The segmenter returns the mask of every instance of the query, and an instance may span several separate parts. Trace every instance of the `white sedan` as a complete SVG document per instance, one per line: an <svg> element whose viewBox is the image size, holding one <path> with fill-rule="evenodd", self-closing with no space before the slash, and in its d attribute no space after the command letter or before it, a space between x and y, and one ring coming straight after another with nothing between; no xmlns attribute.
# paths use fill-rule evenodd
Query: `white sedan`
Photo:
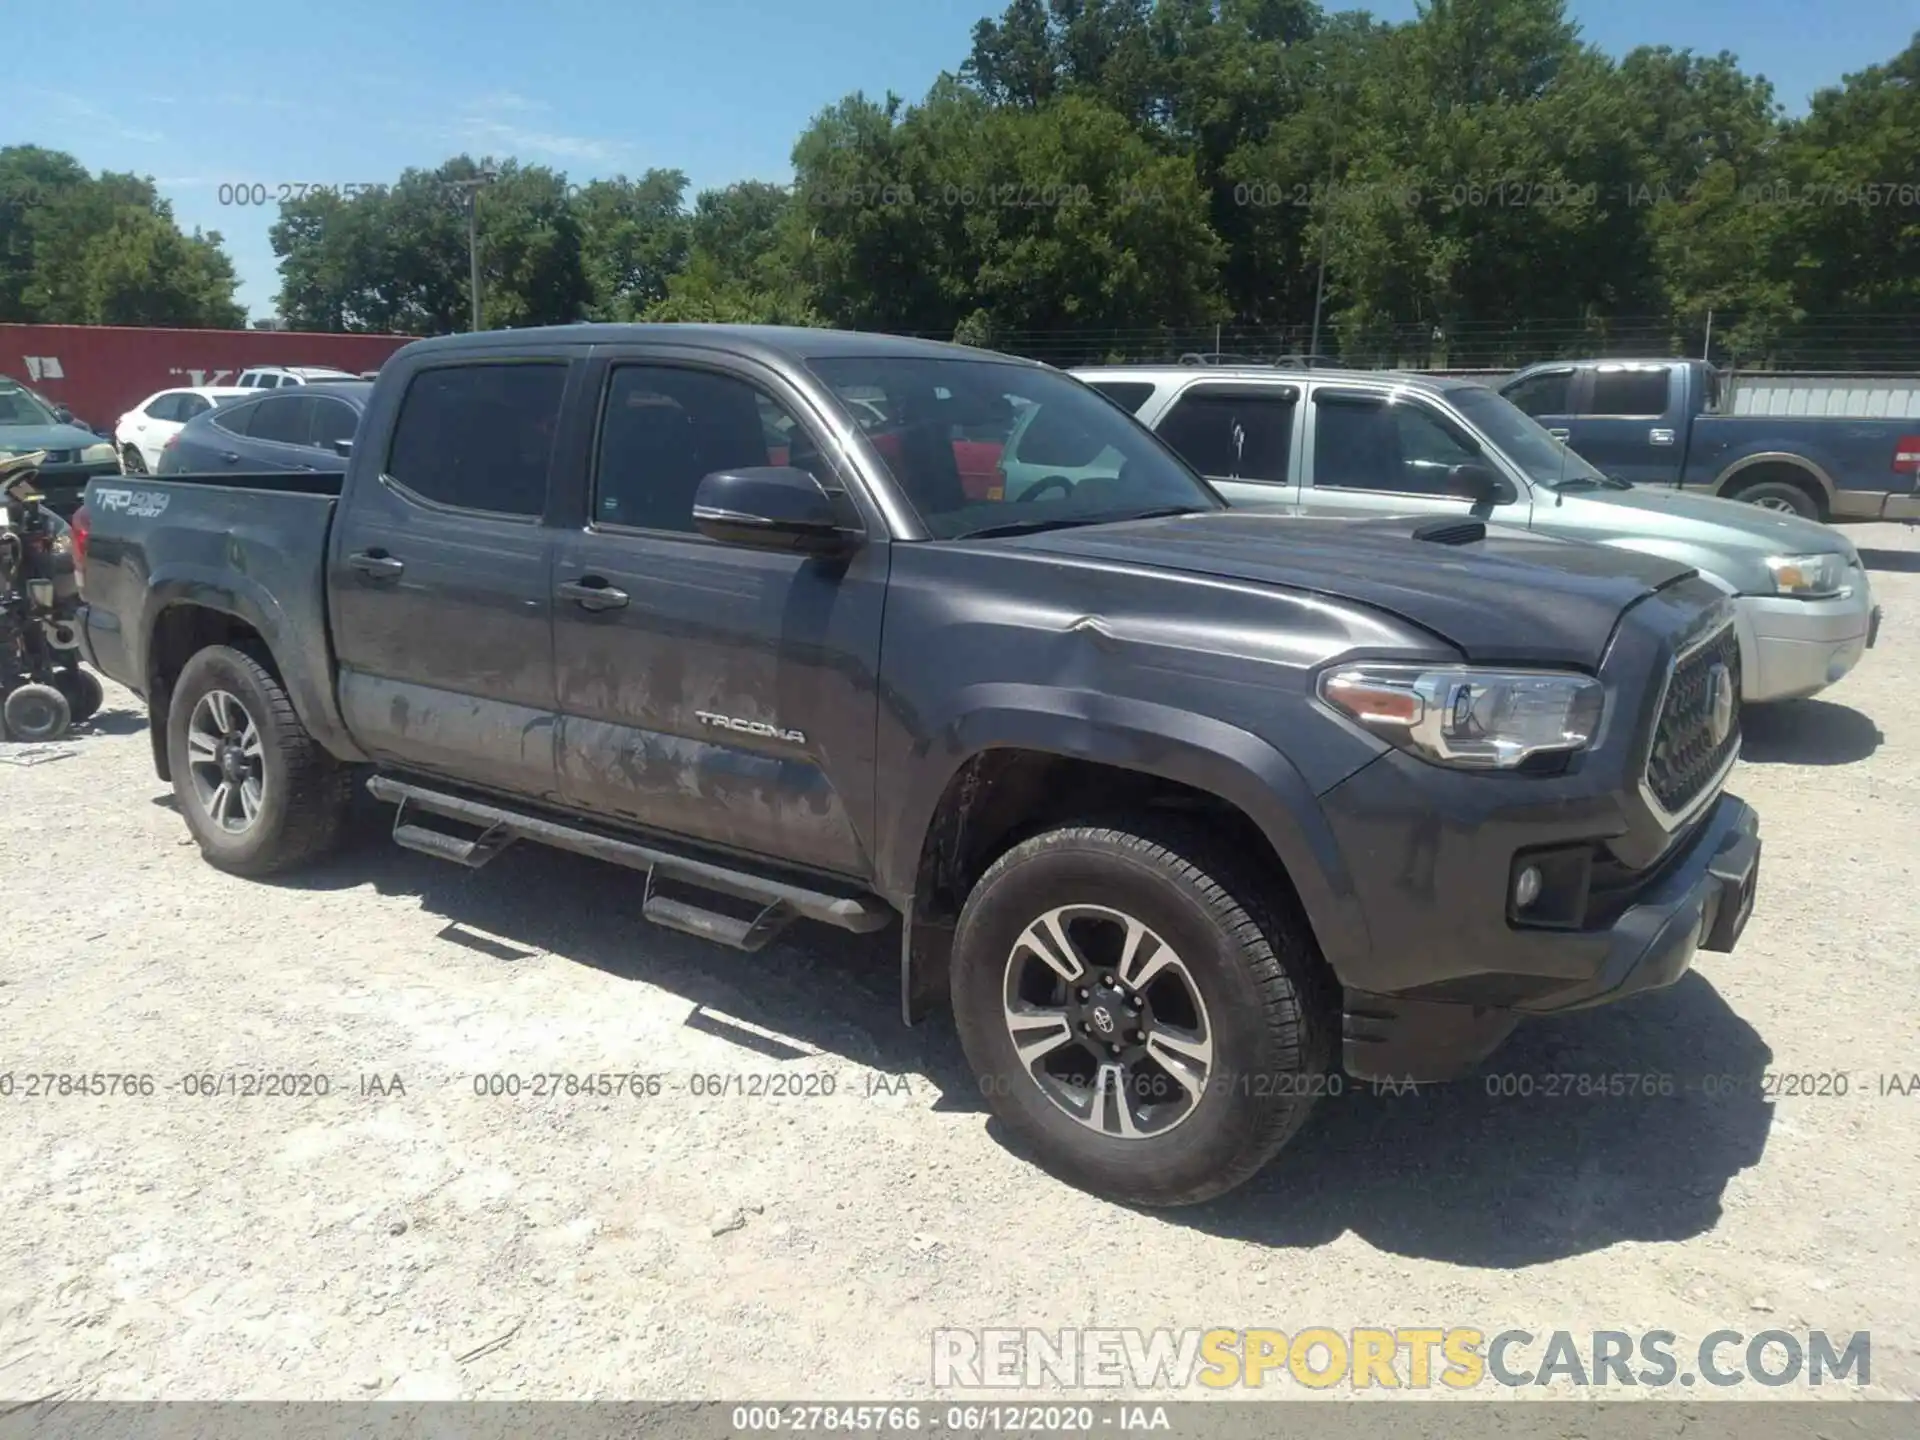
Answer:
<svg viewBox="0 0 1920 1440"><path fill-rule="evenodd" d="M230 387L181 387L157 392L119 418L113 435L123 474L151 473L157 468L163 447L192 418L212 408L223 399L252 394L252 390Z"/></svg>

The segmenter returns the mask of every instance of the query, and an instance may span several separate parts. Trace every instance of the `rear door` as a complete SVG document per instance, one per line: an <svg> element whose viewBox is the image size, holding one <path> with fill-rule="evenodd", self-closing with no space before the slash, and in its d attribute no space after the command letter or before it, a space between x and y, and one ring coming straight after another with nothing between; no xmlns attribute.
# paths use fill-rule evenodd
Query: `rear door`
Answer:
<svg viewBox="0 0 1920 1440"><path fill-rule="evenodd" d="M1202 382L1185 387L1156 422L1154 431L1235 506L1292 509L1298 506L1300 491L1296 431L1300 394L1298 386Z"/></svg>
<svg viewBox="0 0 1920 1440"><path fill-rule="evenodd" d="M566 448L555 443L580 346L534 345L507 358L456 356L410 365L376 479L357 471L336 520L328 580L342 711L353 734L370 753L386 763L522 796L553 798L555 701L552 637L552 531L546 524L556 468L569 463Z"/></svg>
<svg viewBox="0 0 1920 1440"><path fill-rule="evenodd" d="M1575 413L1571 421L1570 447L1604 474L1647 486L1677 484L1684 455L1682 375L1677 366L1624 363L1587 367L1574 391Z"/></svg>
<svg viewBox="0 0 1920 1440"><path fill-rule="evenodd" d="M873 542L840 562L719 545L696 533L691 519L695 490L702 476L721 469L789 462L852 488L831 462L820 416L774 372L704 354L618 348L602 351L593 368L595 441L575 526L562 531L556 547L554 633L560 720L559 781L566 803L618 820L817 870L860 876L871 872L862 836L871 833L878 659L888 560L887 545Z"/></svg>

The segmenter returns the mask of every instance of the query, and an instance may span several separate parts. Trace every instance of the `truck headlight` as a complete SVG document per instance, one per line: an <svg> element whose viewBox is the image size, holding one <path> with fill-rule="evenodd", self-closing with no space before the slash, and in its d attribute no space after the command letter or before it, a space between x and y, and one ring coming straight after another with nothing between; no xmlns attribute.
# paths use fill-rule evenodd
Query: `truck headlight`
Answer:
<svg viewBox="0 0 1920 1440"><path fill-rule="evenodd" d="M117 453L113 444L105 442L101 442L85 447L81 452L81 463L96 463L116 460Z"/></svg>
<svg viewBox="0 0 1920 1440"><path fill-rule="evenodd" d="M1429 667L1361 663L1324 672L1317 685L1320 697L1383 739L1426 760L1459 768L1512 769L1538 754L1574 752L1586 748L1598 731L1604 710L1605 688L1593 678L1568 672L1491 670L1466 667Z"/></svg>
<svg viewBox="0 0 1920 1440"><path fill-rule="evenodd" d="M1844 595L1849 591L1846 581L1848 566L1846 556L1839 554L1768 556L1766 562L1777 594L1805 598L1829 598Z"/></svg>

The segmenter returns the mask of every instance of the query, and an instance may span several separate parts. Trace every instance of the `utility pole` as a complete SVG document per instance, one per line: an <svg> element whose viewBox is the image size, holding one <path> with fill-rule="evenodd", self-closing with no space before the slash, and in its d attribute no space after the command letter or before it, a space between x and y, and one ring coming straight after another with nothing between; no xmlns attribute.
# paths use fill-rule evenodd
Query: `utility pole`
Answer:
<svg viewBox="0 0 1920 1440"><path fill-rule="evenodd" d="M466 198L470 265L470 290L472 330L478 333L483 327L480 263L477 239L477 199L480 188L493 182L497 177L497 172L489 168L482 168L471 178L450 182L452 187L463 192Z"/></svg>

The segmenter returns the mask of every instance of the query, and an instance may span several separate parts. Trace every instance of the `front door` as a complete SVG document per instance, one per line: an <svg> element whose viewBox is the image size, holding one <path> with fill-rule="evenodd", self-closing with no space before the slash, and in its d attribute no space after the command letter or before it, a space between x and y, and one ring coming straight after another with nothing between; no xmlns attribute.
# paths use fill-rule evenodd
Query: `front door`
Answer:
<svg viewBox="0 0 1920 1440"><path fill-rule="evenodd" d="M871 873L862 836L871 833L877 669L888 560L886 544L870 544L840 562L727 546L698 535L691 516L700 478L713 471L782 463L808 468L831 485L843 481L826 458L805 403L769 374L703 361L635 353L595 363L598 435L587 479L583 525L563 531L555 554L555 653L560 712L559 779L567 803L623 822L806 868L852 875Z"/></svg>
<svg viewBox="0 0 1920 1440"><path fill-rule="evenodd" d="M356 476L336 519L328 580L342 708L351 733L380 761L520 795L549 799L555 791L552 534L544 523L570 363L557 346L545 358L463 362L418 369L408 379L380 477Z"/></svg>
<svg viewBox="0 0 1920 1440"><path fill-rule="evenodd" d="M1446 417L1418 399L1376 392L1320 389L1313 394L1302 507L1305 513L1359 518L1387 515L1468 515L1473 509L1473 500L1452 490L1452 467L1482 458L1477 446ZM1488 518L1495 523L1526 525L1529 511L1524 497L1496 508Z"/></svg>

